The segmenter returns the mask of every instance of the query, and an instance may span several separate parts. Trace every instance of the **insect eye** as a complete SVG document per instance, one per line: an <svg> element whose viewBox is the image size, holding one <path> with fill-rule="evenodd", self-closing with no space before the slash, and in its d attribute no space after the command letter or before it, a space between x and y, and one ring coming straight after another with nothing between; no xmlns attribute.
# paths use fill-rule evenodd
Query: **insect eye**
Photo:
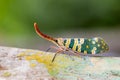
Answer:
<svg viewBox="0 0 120 80"><path fill-rule="evenodd" d="M58 40L55 40L56 43L58 43Z"/></svg>

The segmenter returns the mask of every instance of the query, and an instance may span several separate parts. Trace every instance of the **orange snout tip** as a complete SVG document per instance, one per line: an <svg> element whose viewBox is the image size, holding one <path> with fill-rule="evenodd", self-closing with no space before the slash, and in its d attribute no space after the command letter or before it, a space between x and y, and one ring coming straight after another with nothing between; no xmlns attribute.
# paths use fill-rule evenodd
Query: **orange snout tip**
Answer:
<svg viewBox="0 0 120 80"><path fill-rule="evenodd" d="M38 25L36 24L38 23L34 22L34 26Z"/></svg>

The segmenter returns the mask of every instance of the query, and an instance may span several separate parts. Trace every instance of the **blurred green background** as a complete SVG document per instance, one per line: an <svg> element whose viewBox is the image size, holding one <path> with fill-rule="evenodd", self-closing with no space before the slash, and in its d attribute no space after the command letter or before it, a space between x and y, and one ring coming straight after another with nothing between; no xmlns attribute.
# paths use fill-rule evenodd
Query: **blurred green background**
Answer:
<svg viewBox="0 0 120 80"><path fill-rule="evenodd" d="M78 37L78 38L82 37L86 37L88 38L98 36L104 38L109 45L110 47L110 52L108 53L114 53L114 55L118 56L120 52L120 31L119 33L120 27L120 0L0 0L0 46L20 47L21 48L30 48L35 49L46 50L52 43L49 42L39 37L35 32L33 27L33 23L36 22L39 24L39 29L40 27L41 31L54 37Z"/></svg>

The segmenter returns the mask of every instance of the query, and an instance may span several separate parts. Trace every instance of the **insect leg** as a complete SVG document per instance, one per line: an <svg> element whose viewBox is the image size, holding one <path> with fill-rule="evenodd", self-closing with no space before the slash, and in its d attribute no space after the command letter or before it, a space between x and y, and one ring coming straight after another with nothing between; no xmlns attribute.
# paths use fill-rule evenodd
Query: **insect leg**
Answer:
<svg viewBox="0 0 120 80"><path fill-rule="evenodd" d="M62 52L63 54L68 54L64 56L67 58L70 58L73 62L74 60L74 59L71 54L67 53L65 53L65 51ZM67 51L69 50L65 50Z"/></svg>
<svg viewBox="0 0 120 80"><path fill-rule="evenodd" d="M92 66L94 66L94 65L91 61L89 56L85 55L80 57L86 62L84 63L86 63Z"/></svg>
<svg viewBox="0 0 120 80"><path fill-rule="evenodd" d="M57 51L54 56L52 60L53 63L57 54L63 51L62 49L61 49Z"/></svg>
<svg viewBox="0 0 120 80"><path fill-rule="evenodd" d="M47 49L46 52L48 52L51 48L51 47Z"/></svg>
<svg viewBox="0 0 120 80"><path fill-rule="evenodd" d="M71 50L68 51L74 54L73 55L80 57L81 54L73 51Z"/></svg>
<svg viewBox="0 0 120 80"><path fill-rule="evenodd" d="M47 52L51 49L53 48L57 50L58 50L58 48L54 46L50 46L46 51Z"/></svg>
<svg viewBox="0 0 120 80"><path fill-rule="evenodd" d="M73 55L68 54L70 59L73 61L76 60L71 56Z"/></svg>
<svg viewBox="0 0 120 80"><path fill-rule="evenodd" d="M54 61L57 54L56 52L52 60L52 63Z"/></svg>

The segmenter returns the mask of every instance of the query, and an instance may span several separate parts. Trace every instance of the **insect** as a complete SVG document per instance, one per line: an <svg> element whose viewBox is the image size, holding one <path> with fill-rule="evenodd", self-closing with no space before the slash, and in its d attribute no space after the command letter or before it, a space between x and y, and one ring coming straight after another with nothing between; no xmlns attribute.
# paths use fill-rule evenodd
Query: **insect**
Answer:
<svg viewBox="0 0 120 80"><path fill-rule="evenodd" d="M39 29L37 23L34 23L34 27L37 34L41 37L51 42L52 42L58 46L57 48L55 47L53 48L56 48L58 50L54 56L52 60L52 62L53 62L57 54L61 52L67 51L71 51L76 54L78 54L78 55L82 53L82 54L86 55L87 54L93 54L91 55L102 53L109 50L109 47L103 39L99 37L89 38L54 38L42 33Z"/></svg>

